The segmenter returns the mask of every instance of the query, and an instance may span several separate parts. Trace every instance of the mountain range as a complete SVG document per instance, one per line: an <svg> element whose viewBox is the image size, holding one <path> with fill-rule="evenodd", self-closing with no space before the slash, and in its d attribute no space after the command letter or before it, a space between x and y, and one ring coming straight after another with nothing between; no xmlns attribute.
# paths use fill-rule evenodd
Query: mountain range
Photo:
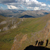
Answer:
<svg viewBox="0 0 50 50"><path fill-rule="evenodd" d="M0 15L7 17L12 17L25 18L32 18L41 17L46 15L50 13L49 11L45 10L35 10L37 11L29 10L10 10L12 9L4 10L0 9Z"/></svg>

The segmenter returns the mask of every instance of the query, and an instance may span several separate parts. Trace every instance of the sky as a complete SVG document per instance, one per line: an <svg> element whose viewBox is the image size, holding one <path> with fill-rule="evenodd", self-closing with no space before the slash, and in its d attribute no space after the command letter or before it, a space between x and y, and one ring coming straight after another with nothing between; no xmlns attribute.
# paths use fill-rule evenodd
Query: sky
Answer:
<svg viewBox="0 0 50 50"><path fill-rule="evenodd" d="M7 9L11 9L24 10L42 10L40 9L46 10L50 10L50 0L0 0L0 9L6 10Z"/></svg>

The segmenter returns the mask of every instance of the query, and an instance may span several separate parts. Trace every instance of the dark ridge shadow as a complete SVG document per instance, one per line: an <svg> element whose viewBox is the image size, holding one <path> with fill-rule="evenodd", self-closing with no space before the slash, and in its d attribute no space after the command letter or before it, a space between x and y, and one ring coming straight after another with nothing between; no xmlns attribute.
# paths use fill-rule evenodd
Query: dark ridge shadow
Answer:
<svg viewBox="0 0 50 50"><path fill-rule="evenodd" d="M24 15L24 16L19 17L21 18L35 18L35 17L28 15Z"/></svg>
<svg viewBox="0 0 50 50"><path fill-rule="evenodd" d="M45 15L46 13L46 15L50 13L44 12Z"/></svg>
<svg viewBox="0 0 50 50"><path fill-rule="evenodd" d="M45 47L37 46L29 45L31 46L27 46L24 50L50 50L50 49Z"/></svg>

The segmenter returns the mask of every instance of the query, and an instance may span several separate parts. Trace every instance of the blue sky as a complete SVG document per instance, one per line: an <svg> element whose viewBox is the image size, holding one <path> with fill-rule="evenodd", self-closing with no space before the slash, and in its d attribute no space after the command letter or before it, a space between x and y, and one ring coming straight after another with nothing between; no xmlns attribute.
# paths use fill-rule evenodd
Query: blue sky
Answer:
<svg viewBox="0 0 50 50"><path fill-rule="evenodd" d="M50 0L0 0L0 9L4 9L3 10L7 9L11 9L24 10L39 10L43 9L46 10L50 10Z"/></svg>
<svg viewBox="0 0 50 50"><path fill-rule="evenodd" d="M8 5L0 4L0 9L8 9L7 6Z"/></svg>
<svg viewBox="0 0 50 50"><path fill-rule="evenodd" d="M40 2L47 3L45 4L50 4L50 0L37 0Z"/></svg>
<svg viewBox="0 0 50 50"><path fill-rule="evenodd" d="M43 2L44 2L45 4L46 0L38 0L36 1Z"/></svg>

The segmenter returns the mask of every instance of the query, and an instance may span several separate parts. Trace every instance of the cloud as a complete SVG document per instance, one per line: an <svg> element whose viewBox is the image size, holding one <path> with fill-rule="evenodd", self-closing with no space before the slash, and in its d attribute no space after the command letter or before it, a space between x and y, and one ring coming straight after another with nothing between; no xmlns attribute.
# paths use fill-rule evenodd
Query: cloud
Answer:
<svg viewBox="0 0 50 50"><path fill-rule="evenodd" d="M0 0L0 3L5 3L3 4L15 2L15 0Z"/></svg>
<svg viewBox="0 0 50 50"><path fill-rule="evenodd" d="M34 8L32 7L27 7L27 10L34 10Z"/></svg>
<svg viewBox="0 0 50 50"><path fill-rule="evenodd" d="M50 7L50 6L44 3L40 2L36 0L0 0L0 3L6 4L9 10L10 9L25 9L23 10L30 9L37 10L47 8L45 7Z"/></svg>
<svg viewBox="0 0 50 50"><path fill-rule="evenodd" d="M27 9L33 9L33 7L27 7Z"/></svg>
<svg viewBox="0 0 50 50"><path fill-rule="evenodd" d="M18 7L11 5L7 5L8 9L18 9Z"/></svg>
<svg viewBox="0 0 50 50"><path fill-rule="evenodd" d="M45 4L41 4L41 6L48 6Z"/></svg>
<svg viewBox="0 0 50 50"><path fill-rule="evenodd" d="M39 7L34 7L34 10L40 10Z"/></svg>
<svg viewBox="0 0 50 50"><path fill-rule="evenodd" d="M50 7L50 5L47 6Z"/></svg>

